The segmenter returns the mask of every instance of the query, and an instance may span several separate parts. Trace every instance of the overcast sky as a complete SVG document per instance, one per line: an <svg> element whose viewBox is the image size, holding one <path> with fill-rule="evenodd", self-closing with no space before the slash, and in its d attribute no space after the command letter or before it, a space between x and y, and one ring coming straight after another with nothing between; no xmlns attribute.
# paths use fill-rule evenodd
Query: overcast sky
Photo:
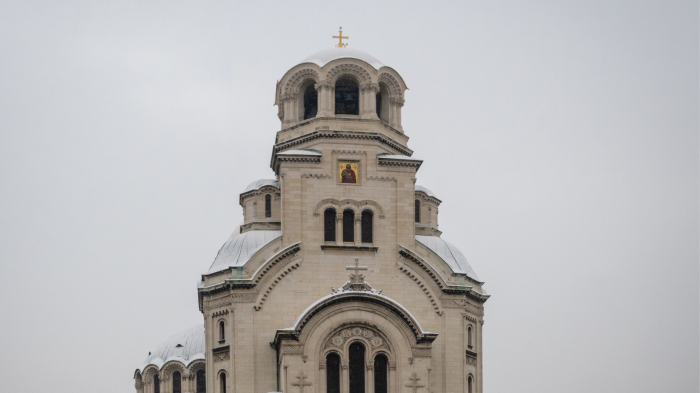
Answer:
<svg viewBox="0 0 700 393"><path fill-rule="evenodd" d="M276 80L307 55L335 45L331 38L342 25L352 48L364 50L397 70L408 84L402 122L416 156L425 160L417 180L441 198L440 225L444 238L460 247L490 292L484 328L484 384L486 393L698 392L699 314L698 1L509 1L487 0L454 2L130 1L0 1L0 378L3 392L133 392L133 372L161 340L202 320L197 304L196 282L243 217L237 195L253 180L275 176L269 168L271 147L280 125L273 105Z"/></svg>

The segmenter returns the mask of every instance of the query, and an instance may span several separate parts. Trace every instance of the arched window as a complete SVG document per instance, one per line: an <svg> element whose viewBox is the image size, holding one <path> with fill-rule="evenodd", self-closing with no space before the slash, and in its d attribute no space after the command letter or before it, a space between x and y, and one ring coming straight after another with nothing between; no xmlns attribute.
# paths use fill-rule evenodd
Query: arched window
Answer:
<svg viewBox="0 0 700 393"><path fill-rule="evenodd" d="M387 373L388 369L388 358L384 355L380 354L375 357L374 364L374 393L388 393L388 377Z"/></svg>
<svg viewBox="0 0 700 393"><path fill-rule="evenodd" d="M359 88L357 83L353 78L347 77L343 77L336 80L335 91L335 114L359 115Z"/></svg>
<svg viewBox="0 0 700 393"><path fill-rule="evenodd" d="M326 358L326 379L327 393L340 393L340 359L338 355L334 353L329 353Z"/></svg>
<svg viewBox="0 0 700 393"><path fill-rule="evenodd" d="M265 217L267 218L271 217L271 209L272 211L271 202L271 196L272 195L269 194L265 195Z"/></svg>
<svg viewBox="0 0 700 393"><path fill-rule="evenodd" d="M373 243L373 215L372 211L368 210L363 210L361 217L361 239L362 243Z"/></svg>
<svg viewBox="0 0 700 393"><path fill-rule="evenodd" d="M222 393L226 393L226 375L223 371L221 374L220 372L220 388L219 392Z"/></svg>
<svg viewBox="0 0 700 393"><path fill-rule="evenodd" d="M316 117L318 108L318 96L317 92L313 83L306 88L304 95L303 101L304 109L304 115L303 119L308 119Z"/></svg>
<svg viewBox="0 0 700 393"><path fill-rule="evenodd" d="M324 241L336 241L336 211L332 208L327 208L324 213Z"/></svg>
<svg viewBox="0 0 700 393"><path fill-rule="evenodd" d="M350 345L349 350L349 386L350 388L349 393L365 393L365 348L360 342L355 342Z"/></svg>
<svg viewBox="0 0 700 393"><path fill-rule="evenodd" d="M156 374L154 374L153 378L154 388L153 392L156 393L160 393L160 383L159 376Z"/></svg>
<svg viewBox="0 0 700 393"><path fill-rule="evenodd" d="M468 328L468 347L471 349L473 347L472 336L472 328L470 325Z"/></svg>
<svg viewBox="0 0 700 393"><path fill-rule="evenodd" d="M172 374L172 393L182 393L181 388L181 384L182 380L180 372L177 371Z"/></svg>
<svg viewBox="0 0 700 393"><path fill-rule="evenodd" d="M196 374L196 393L206 393L206 385L205 370L198 370Z"/></svg>
<svg viewBox="0 0 700 393"><path fill-rule="evenodd" d="M473 393L473 377L470 375L468 378L468 393Z"/></svg>
<svg viewBox="0 0 700 393"><path fill-rule="evenodd" d="M382 97L381 92L378 92L376 95L376 111L377 115L381 120L382 113L381 108L382 110Z"/></svg>
<svg viewBox="0 0 700 393"><path fill-rule="evenodd" d="M225 339L225 325L224 321L220 321L219 324L219 339L220 341L224 341Z"/></svg>
<svg viewBox="0 0 700 393"><path fill-rule="evenodd" d="M348 209L343 212L343 242L354 242L354 211Z"/></svg>
<svg viewBox="0 0 700 393"><path fill-rule="evenodd" d="M420 223L420 202L419 200L415 200L415 221L416 223Z"/></svg>

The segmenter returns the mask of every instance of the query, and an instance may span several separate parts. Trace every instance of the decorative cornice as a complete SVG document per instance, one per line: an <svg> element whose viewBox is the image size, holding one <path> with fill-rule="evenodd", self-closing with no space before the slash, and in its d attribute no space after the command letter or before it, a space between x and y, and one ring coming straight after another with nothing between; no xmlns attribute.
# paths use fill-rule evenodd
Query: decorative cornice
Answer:
<svg viewBox="0 0 700 393"><path fill-rule="evenodd" d="M416 274L409 268L405 265L399 265L399 270L405 274L419 286L429 300L435 311L439 316L442 316L443 312L437 302L431 290L428 289L428 285L424 283L420 279L420 277Z"/></svg>
<svg viewBox="0 0 700 393"><path fill-rule="evenodd" d="M275 168L274 161L277 153L282 151L289 150L296 146L309 142L321 139L347 139L370 140L376 141L391 148L401 155L412 156L413 151L380 133L368 132L346 131L317 130L277 144L273 148L273 153L271 159L271 168Z"/></svg>

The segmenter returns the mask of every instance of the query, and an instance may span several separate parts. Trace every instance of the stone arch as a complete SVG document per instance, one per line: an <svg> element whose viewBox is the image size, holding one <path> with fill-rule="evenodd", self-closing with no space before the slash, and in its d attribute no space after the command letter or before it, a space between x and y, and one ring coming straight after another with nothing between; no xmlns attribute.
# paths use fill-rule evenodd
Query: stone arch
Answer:
<svg viewBox="0 0 700 393"><path fill-rule="evenodd" d="M206 365L205 361L201 360L203 361L196 361L189 365L188 370L189 368L189 379L195 379L196 377L196 373L200 370L206 370Z"/></svg>
<svg viewBox="0 0 700 393"><path fill-rule="evenodd" d="M378 81L380 85L385 85L391 97L403 98L403 90L400 84L393 75L387 72L382 72L379 76Z"/></svg>
<svg viewBox="0 0 700 393"><path fill-rule="evenodd" d="M303 84L313 81L313 83L318 83L320 80L318 72L312 69L306 68L298 71L291 75L285 84L281 92L282 98L289 98L293 95L298 95L301 88Z"/></svg>
<svg viewBox="0 0 700 393"><path fill-rule="evenodd" d="M390 361L395 361L397 344L390 336L383 332L381 328L375 324L359 320L349 320L324 332L325 338L321 340L321 349L318 356L323 359L331 352L335 352L343 359L347 360L347 356L349 345L353 342L360 341L365 345L366 351L366 356L368 361L372 359L380 353L386 355ZM358 334L354 334L356 330L360 330Z"/></svg>
<svg viewBox="0 0 700 393"><path fill-rule="evenodd" d="M173 372L179 371L182 377L185 375L185 366L180 361L172 360L165 364L161 369L162 381L168 381L171 379Z"/></svg>
<svg viewBox="0 0 700 393"><path fill-rule="evenodd" d="M326 76L326 80L331 86L335 86L336 81L340 78L345 76L349 76L356 80L358 84L358 87L364 84L371 82L371 77L369 72L363 67L359 65L346 63L337 65L328 70Z"/></svg>

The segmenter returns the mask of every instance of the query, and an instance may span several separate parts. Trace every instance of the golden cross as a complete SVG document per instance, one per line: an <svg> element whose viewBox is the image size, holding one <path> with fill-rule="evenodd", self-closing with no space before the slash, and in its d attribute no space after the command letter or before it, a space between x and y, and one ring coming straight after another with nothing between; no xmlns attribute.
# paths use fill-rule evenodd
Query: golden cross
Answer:
<svg viewBox="0 0 700 393"><path fill-rule="evenodd" d="M349 44L345 43L345 44L341 41L344 39L349 39L349 37L346 37L342 35L342 27L340 27L339 36L334 36L331 38L337 39L335 38L339 39L339 44L335 46L339 48L343 48L347 46Z"/></svg>

